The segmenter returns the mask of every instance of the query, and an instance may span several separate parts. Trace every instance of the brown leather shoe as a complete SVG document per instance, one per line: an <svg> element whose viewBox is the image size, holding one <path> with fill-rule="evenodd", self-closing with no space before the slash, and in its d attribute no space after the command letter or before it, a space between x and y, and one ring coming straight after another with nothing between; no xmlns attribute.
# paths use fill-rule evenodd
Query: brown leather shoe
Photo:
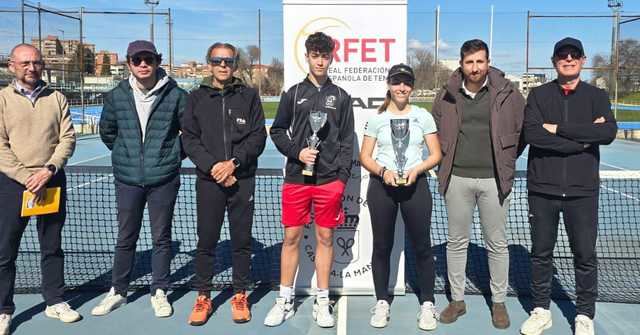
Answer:
<svg viewBox="0 0 640 335"><path fill-rule="evenodd" d="M492 313L492 322L495 328L500 329L507 329L510 325L510 321L508 313L506 307L504 303L493 303L491 311Z"/></svg>
<svg viewBox="0 0 640 335"><path fill-rule="evenodd" d="M464 301L451 301L445 309L441 312L439 321L444 324L454 323L458 318L466 313L466 305Z"/></svg>

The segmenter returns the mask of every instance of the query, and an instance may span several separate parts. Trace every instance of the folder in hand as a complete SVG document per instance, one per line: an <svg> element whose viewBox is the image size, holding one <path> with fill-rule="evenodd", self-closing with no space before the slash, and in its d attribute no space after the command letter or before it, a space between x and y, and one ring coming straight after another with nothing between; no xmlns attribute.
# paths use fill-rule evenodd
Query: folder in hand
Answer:
<svg viewBox="0 0 640 335"><path fill-rule="evenodd" d="M23 192L21 212L21 216L25 217L55 213L59 212L61 191L61 187L56 187L52 188L47 188L45 198L40 202L36 202L35 198L35 194L28 191Z"/></svg>

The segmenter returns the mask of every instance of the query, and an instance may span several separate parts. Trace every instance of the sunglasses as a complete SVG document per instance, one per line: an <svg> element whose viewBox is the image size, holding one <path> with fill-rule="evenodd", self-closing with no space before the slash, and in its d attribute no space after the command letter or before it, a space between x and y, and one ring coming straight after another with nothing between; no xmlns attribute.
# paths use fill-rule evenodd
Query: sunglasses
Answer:
<svg viewBox="0 0 640 335"><path fill-rule="evenodd" d="M140 66L143 61L148 65L154 65L156 61L156 58L153 56L135 56L131 58L131 60L134 66Z"/></svg>
<svg viewBox="0 0 640 335"><path fill-rule="evenodd" d="M414 86L414 80L406 76L396 76L389 79L389 84L392 85L399 85L402 83L403 83L407 86L412 87Z"/></svg>
<svg viewBox="0 0 640 335"><path fill-rule="evenodd" d="M233 57L211 57L209 60L210 64L214 65L219 66L224 62L226 66L232 67L236 64L236 59Z"/></svg>
<svg viewBox="0 0 640 335"><path fill-rule="evenodd" d="M570 55L572 59L578 59L582 57L582 53L580 51L576 50L559 50L555 55L556 58L560 60L565 60Z"/></svg>

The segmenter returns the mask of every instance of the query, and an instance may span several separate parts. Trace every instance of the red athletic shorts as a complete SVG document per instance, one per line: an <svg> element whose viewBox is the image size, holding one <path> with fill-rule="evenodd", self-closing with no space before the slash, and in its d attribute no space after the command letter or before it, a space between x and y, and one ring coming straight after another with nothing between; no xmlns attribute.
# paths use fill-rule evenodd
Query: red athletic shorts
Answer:
<svg viewBox="0 0 640 335"><path fill-rule="evenodd" d="M334 228L343 223L345 218L344 211L342 207L342 196L346 185L341 180L337 180L326 184L318 185L307 185L287 183L285 182L282 189L282 222L285 227L292 227L301 226L311 222L311 216L310 214L312 203L314 211L314 220L317 225L327 228Z"/></svg>

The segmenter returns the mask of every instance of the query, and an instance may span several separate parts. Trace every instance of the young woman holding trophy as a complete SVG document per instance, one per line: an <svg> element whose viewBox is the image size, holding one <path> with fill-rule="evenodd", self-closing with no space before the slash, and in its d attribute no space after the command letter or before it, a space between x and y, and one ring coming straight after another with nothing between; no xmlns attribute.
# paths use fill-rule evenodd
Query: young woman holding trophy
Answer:
<svg viewBox="0 0 640 335"><path fill-rule="evenodd" d="M409 103L415 79L412 68L404 64L396 64L390 70L387 77L388 89L384 103L379 109L379 113L367 121L360 155L361 165L371 173L367 193L367 200L371 218L373 239L372 267L377 304L372 310L371 326L381 328L386 326L390 317L389 294L390 257L393 247L396 218L399 209L416 254L418 285L420 293L419 300L421 305L418 321L419 329L432 330L436 328L436 314L434 304L434 264L431 251L430 230L432 199L425 172L438 164L442 156L436 130L436 125L430 113L424 109ZM428 150L428 156L423 161L423 151L425 143ZM377 155L373 158L373 151L377 146Z"/></svg>

